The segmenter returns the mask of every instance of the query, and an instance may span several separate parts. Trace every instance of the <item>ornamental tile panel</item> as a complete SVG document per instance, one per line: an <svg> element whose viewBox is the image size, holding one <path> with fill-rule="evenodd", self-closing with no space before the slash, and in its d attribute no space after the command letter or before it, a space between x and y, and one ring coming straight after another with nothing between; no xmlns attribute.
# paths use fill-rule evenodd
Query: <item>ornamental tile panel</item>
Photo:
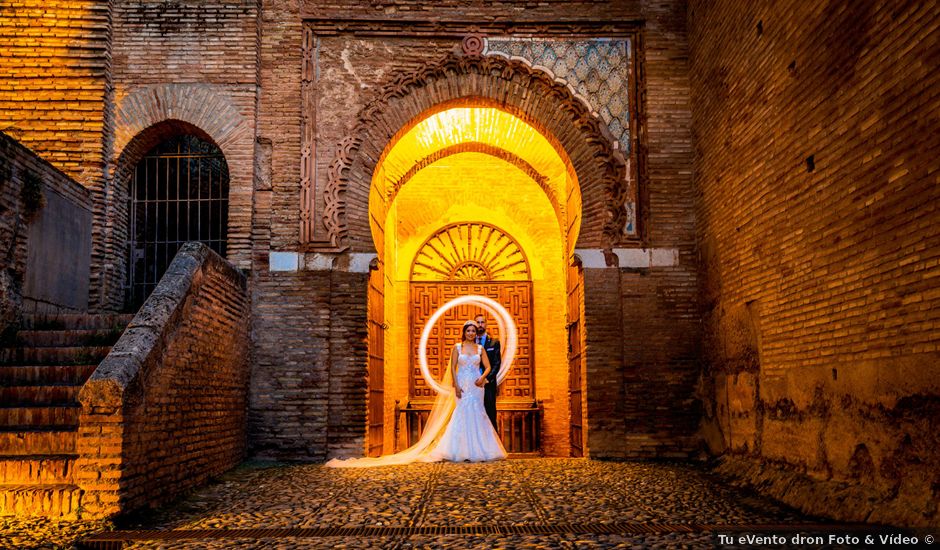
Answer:
<svg viewBox="0 0 940 550"><path fill-rule="evenodd" d="M499 37L487 39L485 54L496 54L524 59L532 65L546 68L556 77L565 80L575 92L586 100L591 110L604 122L621 151L628 157L631 153L630 108L630 79L632 50L630 40L620 38L564 39L516 38ZM627 204L628 219L624 229L627 235L636 235L635 204Z"/></svg>

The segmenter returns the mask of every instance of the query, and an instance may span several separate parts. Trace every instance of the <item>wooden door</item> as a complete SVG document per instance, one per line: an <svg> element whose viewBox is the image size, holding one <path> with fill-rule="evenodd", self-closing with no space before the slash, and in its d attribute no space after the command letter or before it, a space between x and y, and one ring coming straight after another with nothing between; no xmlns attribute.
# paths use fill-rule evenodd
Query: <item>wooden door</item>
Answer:
<svg viewBox="0 0 940 550"><path fill-rule="evenodd" d="M367 411L368 417L367 452L368 456L381 456L383 452L384 430L384 308L384 277L382 269L375 269L370 272L367 304L369 329L368 334L368 402Z"/></svg>
<svg viewBox="0 0 940 550"><path fill-rule="evenodd" d="M571 456L580 457L584 455L583 396L582 389L583 344L582 334L583 330L581 314L583 279L582 269L580 265L573 265L568 268L568 300L567 317L569 380L570 425L569 433L570 437Z"/></svg>
<svg viewBox="0 0 940 550"><path fill-rule="evenodd" d="M410 395L415 403L432 402L435 397L434 392L425 382L418 364L418 348L422 331L427 321L435 311L453 298L466 295L481 295L495 300L507 309L517 325L518 337L517 351L511 370L500 387L498 402L532 402L535 398L533 348L531 295L532 291L531 282L411 282L411 331L412 335L411 356ZM453 346L460 340L463 323L483 312L481 308L464 304L450 310L444 314L430 334L427 351L429 371L437 380L441 379ZM489 332L495 336L498 329L497 321L487 314Z"/></svg>

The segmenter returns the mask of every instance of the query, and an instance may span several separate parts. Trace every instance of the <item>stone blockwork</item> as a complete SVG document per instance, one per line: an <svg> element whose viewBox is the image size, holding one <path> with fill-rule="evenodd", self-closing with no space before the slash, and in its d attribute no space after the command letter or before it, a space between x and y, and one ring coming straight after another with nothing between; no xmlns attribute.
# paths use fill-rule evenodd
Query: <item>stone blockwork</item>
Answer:
<svg viewBox="0 0 940 550"><path fill-rule="evenodd" d="M23 312L46 311L73 308L84 309L88 298L88 257L69 257L71 252L84 250L87 254L90 245L91 215L91 202L88 190L77 184L65 174L7 135L0 132L0 240L3 244L0 248L0 333L10 325L16 323ZM52 201L58 215L68 215L59 222L66 225L74 221L79 226L70 228L75 235L88 239L82 247L80 242L71 250L63 250L58 245L60 241L68 241L68 236L62 238L48 233L55 228L48 224L37 226L40 221L52 223L42 217ZM55 260L57 255L73 262L58 266L55 279L51 283L37 276L32 284L27 284L30 257L50 256ZM34 266L34 271L42 271L50 268L46 266ZM54 292L63 287L66 292ZM45 250L37 250L41 245Z"/></svg>
<svg viewBox="0 0 940 550"><path fill-rule="evenodd" d="M84 492L82 517L99 517L164 502L237 464L245 456L246 440L245 430L250 364L248 324L249 308L246 277L202 244L190 243L182 247L161 282L79 394L81 409L75 481Z"/></svg>
<svg viewBox="0 0 940 550"><path fill-rule="evenodd" d="M938 525L940 378L937 330L940 319L940 213L935 206L940 198L936 91L940 83L936 65L940 8L936 3L802 2L795 0L770 4L693 1L689 7L692 93L698 198L696 208L703 275L707 364L702 388L707 407L703 431L713 451L737 455L725 468L795 506L844 519L912 525Z"/></svg>

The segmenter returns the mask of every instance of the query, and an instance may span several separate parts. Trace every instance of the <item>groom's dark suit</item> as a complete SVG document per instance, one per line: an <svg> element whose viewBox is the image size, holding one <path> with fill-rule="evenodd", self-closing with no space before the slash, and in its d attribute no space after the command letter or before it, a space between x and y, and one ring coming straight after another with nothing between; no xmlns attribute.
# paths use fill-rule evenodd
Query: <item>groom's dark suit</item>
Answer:
<svg viewBox="0 0 940 550"><path fill-rule="evenodd" d="M494 427L497 429L497 412L496 408L497 386L497 377L501 364L501 345L499 340L491 337L485 333L479 340L489 360L491 370L487 377L487 381L484 388L484 408ZM481 363L481 372L485 368Z"/></svg>

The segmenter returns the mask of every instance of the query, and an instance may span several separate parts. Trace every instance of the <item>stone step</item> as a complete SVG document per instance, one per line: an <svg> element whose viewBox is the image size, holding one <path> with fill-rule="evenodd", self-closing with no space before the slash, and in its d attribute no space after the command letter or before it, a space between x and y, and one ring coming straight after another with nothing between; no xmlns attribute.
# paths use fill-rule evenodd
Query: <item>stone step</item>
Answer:
<svg viewBox="0 0 940 550"><path fill-rule="evenodd" d="M83 365L34 365L18 366L0 365L0 385L7 386L45 384L82 384L89 378L98 364L85 364Z"/></svg>
<svg viewBox="0 0 940 550"><path fill-rule="evenodd" d="M111 346L116 342L121 333L121 329L87 329L83 330L21 330L16 333L15 342L15 347L58 347Z"/></svg>
<svg viewBox="0 0 940 550"><path fill-rule="evenodd" d="M48 455L0 456L0 484L54 484L71 483L74 463L79 456L72 454L64 455Z"/></svg>
<svg viewBox="0 0 940 550"><path fill-rule="evenodd" d="M76 450L77 432L77 427L65 428L6 427L0 430L0 455L8 456L61 455L68 454L74 454Z"/></svg>
<svg viewBox="0 0 940 550"><path fill-rule="evenodd" d="M0 427L9 430L13 427L31 426L36 427L73 427L78 425L81 408L78 403L59 403L57 404L31 406L5 405L0 406Z"/></svg>
<svg viewBox="0 0 940 550"><path fill-rule="evenodd" d="M82 384L45 384L43 385L0 385L0 404L9 405L39 405L51 403L76 403Z"/></svg>
<svg viewBox="0 0 940 550"><path fill-rule="evenodd" d="M0 349L0 364L9 365L59 365L100 363L110 350L110 346L87 346L85 347L61 347L39 348L10 348Z"/></svg>
<svg viewBox="0 0 940 550"><path fill-rule="evenodd" d="M82 492L76 485L67 484L20 485L9 484L0 486L0 516L7 515L15 515L19 517L51 517L67 519L77 519Z"/></svg>
<svg viewBox="0 0 940 550"><path fill-rule="evenodd" d="M133 314L39 314L35 315L25 315L21 324L22 330L78 330L124 328L133 318Z"/></svg>

